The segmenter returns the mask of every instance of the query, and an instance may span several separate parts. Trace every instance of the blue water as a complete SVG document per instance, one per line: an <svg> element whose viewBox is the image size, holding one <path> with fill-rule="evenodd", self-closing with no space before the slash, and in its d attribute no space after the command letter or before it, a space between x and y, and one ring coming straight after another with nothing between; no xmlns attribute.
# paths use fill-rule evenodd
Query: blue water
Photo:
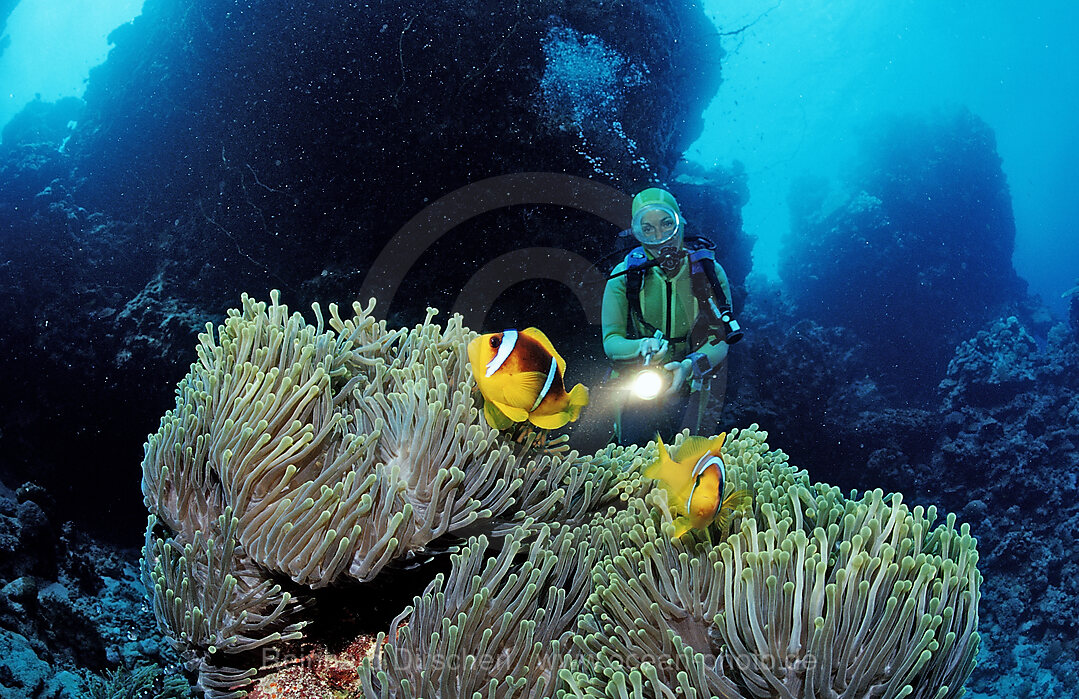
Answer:
<svg viewBox="0 0 1079 699"><path fill-rule="evenodd" d="M787 192L793 179L806 172L841 179L849 160L856 157L865 131L882 114L931 111L966 106L993 128L1012 194L1016 223L1015 268L1060 316L1065 312L1060 296L1079 276L1079 170L1074 166L1079 152L1079 137L1075 125L1079 112L1079 46L1072 35L1079 24L1079 4L1063 0L1029 5L998 0L864 2L859 0L815 0L796 2L769 0L710 0L705 8L722 32L733 33L725 38L724 82L706 114L706 130L686 156L706 164L742 161L748 170L751 199L743 211L746 231L759 236L754 256L757 269L774 275L779 244L788 227Z"/></svg>
<svg viewBox="0 0 1079 699"><path fill-rule="evenodd" d="M38 94L44 101L53 101L64 96L79 96L83 93L90 69L105 60L109 47L106 37L113 29L135 17L141 9L144 0L23 0L15 6L4 27L0 16L0 30L10 38L10 44L0 54L0 125L5 124Z"/></svg>

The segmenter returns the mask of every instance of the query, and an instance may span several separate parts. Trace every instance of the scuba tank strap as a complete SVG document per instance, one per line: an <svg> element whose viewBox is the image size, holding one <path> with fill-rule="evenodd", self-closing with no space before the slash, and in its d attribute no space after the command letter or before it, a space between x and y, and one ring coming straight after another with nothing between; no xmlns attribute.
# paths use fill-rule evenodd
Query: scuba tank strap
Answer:
<svg viewBox="0 0 1079 699"><path fill-rule="evenodd" d="M634 318L651 335L657 330L644 321L640 298L644 276L644 265L649 262L643 246L638 246L629 252L625 258L626 280L627 318L627 337L635 329Z"/></svg>

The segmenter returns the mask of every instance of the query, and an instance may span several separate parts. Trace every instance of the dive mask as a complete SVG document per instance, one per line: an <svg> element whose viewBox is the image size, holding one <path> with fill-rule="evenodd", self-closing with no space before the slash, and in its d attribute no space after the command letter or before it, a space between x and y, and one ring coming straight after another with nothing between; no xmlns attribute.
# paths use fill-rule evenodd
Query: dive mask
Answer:
<svg viewBox="0 0 1079 699"><path fill-rule="evenodd" d="M680 232L683 222L679 213L669 206L662 204L653 204L641 208L632 218L631 230L634 236L640 243L650 246L658 246L671 240Z"/></svg>

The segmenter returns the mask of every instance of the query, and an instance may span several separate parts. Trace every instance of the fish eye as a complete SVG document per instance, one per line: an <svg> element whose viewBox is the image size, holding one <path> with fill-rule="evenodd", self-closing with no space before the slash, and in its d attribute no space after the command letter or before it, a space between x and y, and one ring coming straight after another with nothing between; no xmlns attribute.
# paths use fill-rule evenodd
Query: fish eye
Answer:
<svg viewBox="0 0 1079 699"><path fill-rule="evenodd" d="M496 349L500 346L501 342L501 337L498 335L492 335L489 341L490 347Z"/></svg>

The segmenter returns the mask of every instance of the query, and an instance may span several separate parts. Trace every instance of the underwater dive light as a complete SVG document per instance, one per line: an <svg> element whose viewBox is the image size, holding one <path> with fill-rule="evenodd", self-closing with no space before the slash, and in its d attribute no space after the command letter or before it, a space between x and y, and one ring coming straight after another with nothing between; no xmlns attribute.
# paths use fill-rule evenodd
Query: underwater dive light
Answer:
<svg viewBox="0 0 1079 699"><path fill-rule="evenodd" d="M637 373L632 383L631 390L636 397L645 400L653 400L658 396L663 387L664 382L663 378L659 372L653 369L645 368Z"/></svg>
<svg viewBox="0 0 1079 699"><path fill-rule="evenodd" d="M649 401L655 399L663 389L666 382L662 373L655 369L650 367L650 363L657 350L653 350L644 354L643 368L634 375L630 388L632 394L639 399ZM657 330L653 339L662 339L662 332Z"/></svg>

